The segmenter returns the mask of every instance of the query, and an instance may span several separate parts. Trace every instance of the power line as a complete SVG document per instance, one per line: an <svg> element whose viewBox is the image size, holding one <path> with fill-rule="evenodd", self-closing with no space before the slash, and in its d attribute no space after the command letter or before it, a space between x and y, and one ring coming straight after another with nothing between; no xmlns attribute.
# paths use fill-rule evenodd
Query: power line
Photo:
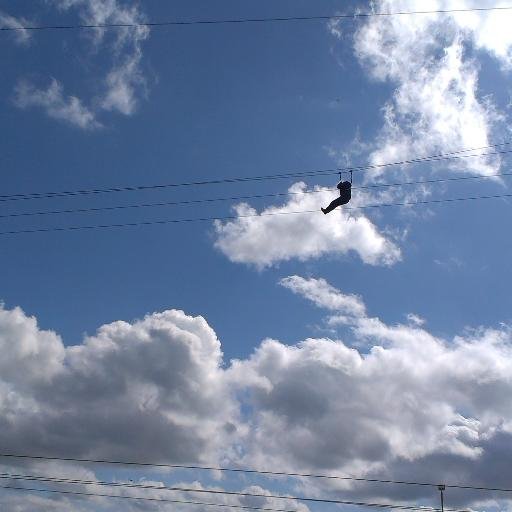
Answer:
<svg viewBox="0 0 512 512"><path fill-rule="evenodd" d="M98 212L157 207L178 206L219 202L282 197L306 194L312 194L323 193L332 188L321 188L323 189L297 192L287 192L227 197L196 199L198 200L170 201L147 203L141 203L100 207L93 207L69 209L24 212L5 214L0 214L0 219L53 215L83 213L93 213ZM467 176L401 182L389 183L382 183L356 187L352 187L352 190L356 190L397 187L439 183L486 179L505 176L512 176L512 172L504 172L487 175Z"/></svg>
<svg viewBox="0 0 512 512"><path fill-rule="evenodd" d="M188 505L195 505L211 507L217 507L234 509L251 510L265 512L298 512L294 510L266 508L239 505L235 505L184 500L152 498L148 497L141 497L117 495L74 491L44 489L10 486L0 486L0 489L14 490L31 492L52 493L67 495L90 496L136 500L153 501L168 503Z"/></svg>
<svg viewBox="0 0 512 512"><path fill-rule="evenodd" d="M247 218L290 215L319 213L320 210L310 210L288 211L241 215L204 217L196 218L170 219L107 224L70 226L41 228L0 231L0 236L37 233L60 232L114 228L137 227L155 225L175 224L196 222L233 220ZM500 198L511 198L512 194L497 194L495 195L475 196L469 197L425 200L421 201L404 202L384 203L351 207L345 207L344 210L360 210L373 208L407 206L414 206L430 204L437 204Z"/></svg>
<svg viewBox="0 0 512 512"><path fill-rule="evenodd" d="M173 188L247 182L295 178L302 178L337 174L341 172L360 172L374 170L394 166L409 165L421 163L493 156L511 153L512 149L503 150L477 154L461 154L465 153L511 145L512 141L475 148L469 148L447 153L416 158L381 164L374 164L362 166L316 170L294 171L278 174L242 177L228 177L211 180L198 180L186 182L112 187L63 191L36 192L0 195L0 202L39 199L97 194L127 192Z"/></svg>
<svg viewBox="0 0 512 512"><path fill-rule="evenodd" d="M252 474L267 476L276 476L310 478L332 480L364 482L427 487L438 487L439 483L401 480L369 478L348 476L308 473L278 471L266 470L259 470L251 468L244 468L213 466L160 463L156 463L136 461L126 461L102 459L75 458L71 457L40 456L24 454L0 453L0 457L32 460L53 461L99 464L104 464L131 467L178 469L227 472L233 473ZM504 492L512 492L512 488L502 488L464 484L444 484L446 488L487 491Z"/></svg>
<svg viewBox="0 0 512 512"><path fill-rule="evenodd" d="M276 215L301 214L312 213L316 213L320 210L303 210L305 211L281 212L277 212L269 214L261 214L233 216L215 217L192 218L188 219L168 219L152 221L145 221L128 223L106 224L99 225L77 226L56 227L16 230L0 232L0 236L34 233L87 230L97 229L116 228L171 224L198 222L221 220L233 220L241 218Z"/></svg>
<svg viewBox="0 0 512 512"><path fill-rule="evenodd" d="M391 166L406 165L435 161L451 160L455 159L484 157L511 153L512 149L480 154L460 155L464 153L510 145L512 142L506 142L477 148L472 148L446 153L381 164L376 164L354 167L336 168L317 170L295 171L284 173L268 175L243 177L229 177L212 180L206 180L177 183L127 186L117 187L61 191L40 192L0 195L0 201L6 201L74 196L94 194L149 190L182 187L220 184L294 178L337 174L341 172L358 172L377 169Z"/></svg>
<svg viewBox="0 0 512 512"><path fill-rule="evenodd" d="M355 207L345 207L346 210L357 210L373 208L406 206L414 206L430 204L436 204L468 201L503 198L512 198L512 194L498 194L494 195L488 195L476 196L457 198L435 199L419 201L406 202L383 203L366 205Z"/></svg>
<svg viewBox="0 0 512 512"><path fill-rule="evenodd" d="M253 23L282 22L313 21L346 20L352 20L360 18L385 17L412 15L447 14L474 12L505 11L511 10L512 6L494 6L496 7L478 8L444 9L425 11L402 11L386 13L384 12L355 12L351 14L322 15L312 16L267 17L261 18L206 19L178 20L148 22L124 23L82 24L56 25L42 25L7 27L1 27L0 31L31 31L54 30L87 29L119 28L144 27L152 28L168 26L220 25Z"/></svg>
<svg viewBox="0 0 512 512"><path fill-rule="evenodd" d="M177 486L162 486L151 484L143 484L99 481L95 480L90 480L72 479L48 477L29 475L0 475L0 479L6 479L28 481L36 481L46 483L66 484L75 485L94 485L121 488L126 488L167 491L175 491L189 493L211 494L225 496L248 497L288 500L329 504L361 506L372 508L385 508L403 510L426 510L430 512L438 512L438 509L431 507L423 507L391 503L378 503L349 500L343 500L295 496L233 491L229 491L216 489L201 489ZM450 512L457 512L452 509L444 509Z"/></svg>
<svg viewBox="0 0 512 512"><path fill-rule="evenodd" d="M74 209L52 210L29 212L24 212L0 215L0 219L37 216L82 213L92 213L96 212L146 208L169 206L182 206L207 203L267 198L281 197L291 195L309 194L326 192L326 189L322 190L318 190L299 192L289 192L265 194L241 196L236 196L217 198L210 198L193 200L156 202L152 203L140 203L128 205L120 205L101 207L80 208Z"/></svg>
<svg viewBox="0 0 512 512"><path fill-rule="evenodd" d="M0 486L0 489L5 489L30 492L52 493L66 495L71 495L112 498L134 500L169 503L210 506L228 508L245 509L276 512L298 512L295 510L290 510L252 507L248 506L211 503L196 502L185 500L176 500L161 498L156 498L107 494L87 492L34 488L10 486ZM415 511L440 512L442 510L431 507L413 506L360 502L354 502L349 501L340 504L378 508L384 508ZM448 509L444 509L450 512L469 512L464 510ZM261 496L268 498L268 495Z"/></svg>

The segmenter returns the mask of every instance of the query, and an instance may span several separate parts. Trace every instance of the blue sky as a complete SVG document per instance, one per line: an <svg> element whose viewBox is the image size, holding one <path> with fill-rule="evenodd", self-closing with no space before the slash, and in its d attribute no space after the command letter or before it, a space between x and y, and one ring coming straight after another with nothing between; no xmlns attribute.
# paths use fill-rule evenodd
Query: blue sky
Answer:
<svg viewBox="0 0 512 512"><path fill-rule="evenodd" d="M154 32L145 49L149 77L153 79L147 102L142 99L136 122L113 116L106 119L107 128L87 134L33 112L20 112L12 103L12 87L28 68L33 75L36 60L43 80L56 75L64 83L77 82L77 92L90 93L85 80L76 79L82 68L82 55L62 70L62 59L75 46L83 52L84 36L79 33L63 34L47 33L37 38L46 49L44 64L32 48L13 48L12 83L4 82L5 113L12 121L12 137L4 139L2 154L8 155L6 191L68 189L125 184L156 183L223 176L247 176L297 169L328 168L334 166L325 146L349 142L362 122L360 108L342 97L347 75L363 75L353 62L349 73L338 68L329 50L333 43L322 23L286 25L165 29ZM28 256L23 270L4 291L4 299L36 313L43 325L78 338L82 332L114 318L131 318L175 305L204 314L219 314L219 324L231 324L234 307L249 322L255 308L263 315L269 296L275 296L275 274L261 289L266 276L238 266L229 265L211 246L211 225L194 225L57 235L19 237L8 242L13 251L2 256L19 261L20 253ZM98 198L96 204L182 199L204 197L286 191L288 182L157 193ZM112 219L169 218L179 215L190 216L190 208L168 209L123 214ZM239 273L222 295L236 298L215 313L216 296L233 272ZM183 11L148 10L149 18L197 15L182 6ZM201 210L199 216L229 214L228 204ZM251 16L251 9L241 11L226 3L224 15ZM20 149L34 144L34 136L26 129L28 122L39 135L33 152ZM355 82L350 93L366 95ZM87 219L80 215L63 220L81 222ZM240 340L233 340L233 349L238 353ZM339 98L342 108L328 106ZM324 9L329 13L335 7L327 3ZM54 218L50 224L62 223L62 219ZM20 287L20 275L28 280ZM272 333L270 329L253 340ZM336 178L322 180L330 185ZM34 288L43 293L37 299ZM31 293L22 293L26 285Z"/></svg>
<svg viewBox="0 0 512 512"><path fill-rule="evenodd" d="M454 456L458 476L482 480L497 431L508 440L511 411L500 402L508 396L510 353L511 238L507 233L510 203L504 199L404 208L340 211L330 215L255 217L239 220L2 236L0 248L2 317L0 344L6 355L2 385L39 404L40 415L58 418L59 402L76 408L80 394L102 393L88 381L51 403L41 402L30 386L49 386L48 393L60 396L62 382L98 365L98 374L111 371L99 354L110 345L118 345L119 357L111 362L127 384L135 356L146 370L133 380L153 386L151 367L158 362L160 328L170 337L162 362L179 360L180 333L189 330L202 339L200 363L183 369L199 387L213 377L211 403L226 401L206 431L190 424L215 415L203 404L184 414L197 439L216 438L202 453L167 451L166 459L265 466L263 452L257 452L258 436L265 434L275 468L394 475L417 471L428 461L437 469L441 454ZM181 182L383 163L509 141L511 38L504 24L512 14L505 12L418 16L353 20L175 27L105 32L66 30L2 33L1 115L5 127L0 142L4 194L11 194ZM287 197L196 205L0 219L0 232L9 230L233 215L275 208L281 211L322 207L333 194L334 176L278 180L1 203L2 214L260 194L294 192ZM348 431L342 441L354 434L343 422L358 424L357 407L342 414L334 396L352 387L372 404L376 397L361 382L324 379L314 360L339 368L346 355L340 347L354 348L369 366L383 364L373 377L376 385L403 386L386 365L396 356L409 370L418 410L428 394L422 378L447 373L448 389L459 389L457 367L443 368L443 359L466 361L470 399L455 392L423 407L439 406L454 413L416 432L405 420L387 428L389 451L364 444L375 432L352 441L359 450L337 453L334 461L315 436L328 437L329 428ZM50 2L0 2L0 25L47 24L318 15L369 9L366 2L280 0L253 2L156 2L57 0ZM308 424L318 458L278 453L278 428L316 399L272 394L289 374L289 386L320 374L311 396L333 393L330 422ZM509 172L507 154L434 164L386 168L380 173L356 173L354 186L423 179ZM352 205L510 193L506 177L410 188L354 190ZM119 448L94 414L82 446L71 454L100 454L136 458L137 452ZM427 2L379 1L374 6L379 12L424 9ZM34 440L32 451L65 453L66 427L58 444ZM492 407L480 407L480 385L493 370ZM130 338L151 339L156 351L130 353ZM28 440L8 434L0 437L2 449L13 451ZM473 7L470 1L429 1L431 9ZM182 412L183 403L161 403L154 415ZM158 388L178 394L171 367ZM225 417L238 429L233 439L220 431ZM14 366L38 379L22 381L8 373ZM284 361L293 361L298 353L297 368L271 373ZM218 347L197 317L202 316L220 341ZM95 410L117 406L114 399L90 406ZM137 434L124 430L120 436L137 443ZM34 369L48 360L48 376ZM424 375L420 361L432 357ZM391 359L377 359L382 346ZM292 489L312 490L308 483ZM301 444L291 436L291 447Z"/></svg>
<svg viewBox="0 0 512 512"><path fill-rule="evenodd" d="M3 116L10 124L9 136L3 138L5 192L76 189L100 186L162 183L197 178L257 175L297 169L318 169L334 167L326 148L347 149L357 132L368 143L381 126L381 108L389 93L389 86L371 83L344 43L337 43L321 22L166 29L155 29L146 44L143 66L149 77L147 100L141 98L138 112L129 118L107 115L104 129L86 133L32 111L21 111L12 103L12 88L22 78L33 76L44 85L54 76L80 97L90 95L95 86L83 72L83 61L90 57L83 32L45 32L27 47L9 47L8 80L3 80ZM301 271L301 263L291 262L262 273L226 262L211 244L211 225L191 225L10 237L2 252L5 267L18 269L4 277L2 295L7 305L18 305L37 316L42 326L60 331L65 338L78 342L83 331L91 332L104 322L174 307L205 315L221 330L226 356L246 354L263 336L273 336L287 310L294 315L286 297L273 284L279 276ZM309 273L329 276L345 290L375 297L375 310L397 322L410 301L410 275L427 290L417 294L415 308L450 335L466 323L464 300L484 325L508 319L501 289L480 307L472 294L462 293L433 310L432 298L452 294L469 284L469 290L484 286L493 277L479 271L484 264L498 265L500 277L508 270L507 260L500 262L499 231L486 242L474 223L496 218L503 205L487 202L435 208L435 219L405 219L412 232L403 250L411 253L395 268L369 268L349 257L310 262ZM290 181L154 193L93 198L95 206L166 200L285 191ZM35 220L46 225L114 222L152 219L230 214L227 203L206 208L163 208L110 215L76 215ZM205 4L197 12L181 4L177 11L145 6L148 18L210 16ZM262 328L248 344L240 334L256 312L266 319L257 325ZM253 16L255 11L226 2L215 16ZM23 10L17 14L51 20L55 12L42 6L33 13ZM52 201L50 208L92 204L90 199ZM478 191L479 184L451 186L455 194ZM454 257L464 268L441 269L434 261L449 262ZM257 11L263 16L281 11L274 5L262 3ZM43 200L21 205L24 211L49 206ZM334 2L325 2L314 11L330 13L337 9ZM307 12L308 3L294 2L293 13ZM87 65L102 68L102 59L95 55ZM445 231L455 221L461 222L460 229ZM392 308L387 308L391 286L394 293ZM296 338L302 326L296 326L288 341ZM336 179L324 177L320 184L331 185ZM220 308L216 297L220 290L225 300ZM384 211L382 225L395 212ZM286 14L291 8L284 2L278 5ZM291 331L288 321L280 337ZM477 252L468 256L467 243ZM342 29L352 31L354 25L346 23ZM352 160L364 164L364 154ZM478 245L470 242L477 235Z"/></svg>

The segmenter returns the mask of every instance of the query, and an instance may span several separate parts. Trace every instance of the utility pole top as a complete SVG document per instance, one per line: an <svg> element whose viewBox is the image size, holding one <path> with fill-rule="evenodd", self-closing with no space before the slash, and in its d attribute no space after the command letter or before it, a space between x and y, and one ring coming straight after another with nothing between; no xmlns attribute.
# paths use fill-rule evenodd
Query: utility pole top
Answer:
<svg viewBox="0 0 512 512"><path fill-rule="evenodd" d="M444 512L444 492L446 488L445 484L438 484L438 489L440 492L440 498L441 512Z"/></svg>

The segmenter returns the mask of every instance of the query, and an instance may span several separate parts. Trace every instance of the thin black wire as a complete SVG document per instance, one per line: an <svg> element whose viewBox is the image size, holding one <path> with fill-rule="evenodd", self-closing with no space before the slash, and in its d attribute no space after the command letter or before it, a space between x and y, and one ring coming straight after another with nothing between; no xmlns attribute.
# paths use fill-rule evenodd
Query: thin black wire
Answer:
<svg viewBox="0 0 512 512"><path fill-rule="evenodd" d="M54 493L68 495L90 496L136 500L153 501L177 504L206 506L211 507L218 507L236 509L251 510L265 512L299 512L294 510L254 507L250 506L215 503L201 502L196 501L158 498L142 497L115 495L75 491L57 490L10 486L0 486L0 489L14 490L31 492Z"/></svg>
<svg viewBox="0 0 512 512"><path fill-rule="evenodd" d="M278 476L308 478L376 483L429 487L438 487L439 483L386 479L369 478L333 475L309 473L290 472L228 467L195 465L160 463L155 463L135 461L127 461L100 459L75 458L71 457L40 456L24 454L0 453L0 457L22 459L50 461L102 464L114 465L132 467L147 467L171 469L199 470L251 474L255 474L267 476ZM512 488L500 488L462 484L445 484L446 489L447 488L503 492L512 492Z"/></svg>
<svg viewBox="0 0 512 512"><path fill-rule="evenodd" d="M175 187L196 186L266 180L338 174L340 172L358 172L392 166L405 165L435 161L439 161L466 158L473 158L505 154L512 152L512 150L507 150L473 155L461 155L461 153L486 149L512 144L512 141L478 148L470 148L443 154L433 155L383 164L376 164L363 166L317 170L299 171L278 174L258 176L221 178L214 180L207 180L164 184L144 185L78 190L70 191L22 193L18 194L0 195L0 201L4 201L45 198L118 192L133 191L139 191L151 189L159 189Z"/></svg>
<svg viewBox="0 0 512 512"><path fill-rule="evenodd" d="M512 6L495 6L497 7L477 8L467 8L424 11L403 11L387 13L381 12L366 12L368 13L355 12L351 14L346 14L311 16L301 16L254 18L198 20L182 20L154 22L122 23L88 24L56 25L21 26L15 27L1 27L0 31L20 31L84 29L113 28L148 27L179 26L206 25L231 24L277 22L308 21L349 20L361 18L398 16L409 15L443 14L473 12L504 11L512 10Z"/></svg>
<svg viewBox="0 0 512 512"><path fill-rule="evenodd" d="M52 493L67 495L72 495L102 497L135 500L152 501L177 504L211 506L226 508L263 511L270 512L298 512L295 510L278 509L254 507L248 506L223 504L200 502L185 500L180 500L164 499L145 497L128 496L93 493L74 491L56 490L33 488L10 486L0 486L0 489L14 490L31 492Z"/></svg>
<svg viewBox="0 0 512 512"><path fill-rule="evenodd" d="M61 232L71 231L133 227L145 226L199 222L212 221L222 221L258 217L264 217L280 215L290 215L319 213L320 210L307 210L261 213L242 215L176 219L169 219L124 223L120 223L93 225L85 225L28 229L4 231L0 231L0 236L36 233ZM511 198L512 194L497 194L492 195L442 199L438 200L429 200L409 202L384 203L351 207L345 207L344 210L360 210L374 208L400 206L413 206L431 204L436 204L488 199L505 198Z"/></svg>
<svg viewBox="0 0 512 512"><path fill-rule="evenodd" d="M295 171L286 173L258 176L221 178L213 180L206 180L175 183L144 185L75 190L25 193L0 195L0 202L39 199L96 194L151 190L171 188L246 182L308 177L337 174L341 172L360 172L378 169L392 166L409 165L420 163L492 156L511 153L512 149L478 154L463 155L462 153L512 145L511 141L477 148L470 148L442 154L428 156L387 163L353 167L303 171Z"/></svg>
<svg viewBox="0 0 512 512"><path fill-rule="evenodd" d="M10 486L0 486L0 489L5 489L32 492L53 493L67 495L74 495L112 498L158 502L196 505L213 506L227 508L245 509L276 512L298 512L295 510L290 510L266 508L261 508L245 506L211 503L196 502L184 500L175 500L160 498L156 498L133 496L128 496L107 494L86 492L34 488ZM442 510L431 507L413 506L359 502L352 502L348 501L342 504L357 506L362 506L374 508L384 508L416 511L439 512ZM443 509L450 512L468 512L470 511L455 509L448 509ZM271 496L265 495L261 495L267 498Z"/></svg>
<svg viewBox="0 0 512 512"><path fill-rule="evenodd" d="M282 197L306 194L312 194L323 193L334 188L330 187L317 190L313 190L297 192L288 192L214 198L209 198L193 200L156 202L152 203L139 203L127 205L120 205L101 207L95 207L71 209L51 210L13 213L0 215L0 219L24 217L67 214L84 213L93 213L97 212L157 207L178 206L218 202ZM465 176L457 177L401 182L376 184L356 187L352 187L352 190L357 190L396 187L451 182L456 182L466 180L473 180L486 179L504 176L512 176L512 172L506 172L502 173L496 173L489 175Z"/></svg>
<svg viewBox="0 0 512 512"><path fill-rule="evenodd" d="M30 475L7 475L5 476L0 476L0 479L6 479L28 481L34 481L46 483L66 484L75 485L93 485L123 488L130 488L150 490L171 491L176 491L188 493L195 493L212 494L225 496L252 497L271 499L291 500L305 502L309 502L329 504L361 506L373 508L384 508L404 510L426 510L430 512L440 512L434 507L424 507L384 503L378 503L348 500L343 500L282 495L267 494L220 490L216 489L202 489L174 486L170 487L147 484L142 484L98 481L91 480L71 479L47 477L41 477ZM444 509L448 512L456 512L452 509Z"/></svg>
<svg viewBox="0 0 512 512"><path fill-rule="evenodd" d="M357 210L373 208L388 207L409 206L413 206L429 204L435 204L468 201L489 199L506 198L512 198L512 194L498 194L494 195L490 195L476 196L457 198L435 199L419 201L409 202L380 203L378 204L366 205L355 207L345 207L345 209L350 210Z"/></svg>

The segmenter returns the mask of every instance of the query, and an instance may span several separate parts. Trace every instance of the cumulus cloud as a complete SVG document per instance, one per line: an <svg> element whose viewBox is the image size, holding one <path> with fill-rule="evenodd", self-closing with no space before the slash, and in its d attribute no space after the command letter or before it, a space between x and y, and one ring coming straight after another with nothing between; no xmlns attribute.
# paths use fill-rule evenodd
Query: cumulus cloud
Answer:
<svg viewBox="0 0 512 512"><path fill-rule="evenodd" d="M347 341L324 339L308 339L292 347L270 339L263 342L248 359L233 362L230 370L238 383L246 381L252 393L253 423L246 460L263 466L267 465L297 470L319 470L372 477L411 478L411 472L417 472L424 480L489 482L489 455L497 456L496 442L499 446L512 436L510 419L512 412L508 398L511 391L512 349L512 333L509 328L476 330L450 340L437 337L418 325L388 325L378 318L368 317L364 309L353 310L353 315L346 315L345 303L354 297L328 287L327 299L319 300L319 290L326 290L326 281L293 277L284 281L301 285L292 287L317 305L322 305L332 313L335 303L329 296L335 295L343 323L350 326L352 334ZM349 488L344 483L342 488L349 493L384 495L385 489ZM365 352L353 348L358 340L364 340L369 348ZM495 461L499 467L508 455L504 454ZM506 475L495 476L505 486Z"/></svg>
<svg viewBox="0 0 512 512"><path fill-rule="evenodd" d="M3 351L0 379L0 444L15 452L71 454L92 456L129 457L176 461L207 460L214 458L220 438L237 438L236 408L230 399L222 378L220 342L202 317L190 317L177 310L151 315L132 324L117 322L101 327L96 335L87 337L83 344L65 348L56 334L38 329L34 319L26 317L19 309L11 311L1 310L0 345Z"/></svg>
<svg viewBox="0 0 512 512"><path fill-rule="evenodd" d="M465 482L506 487L512 442L512 331L509 327L468 329L449 340L430 333L416 316L407 323L391 325L369 314L362 298L339 291L323 279L288 276L280 284L326 310L328 321L344 325L343 338L309 338L290 346L273 339L264 340L249 357L224 363L218 337L202 317L192 317L177 309L153 314L131 323L119 321L103 326L77 346L65 346L56 333L39 329L36 321L19 309L0 309L0 447L11 452L178 463L195 462L299 471L310 471L383 478ZM430 490L421 488L379 487L360 484L304 480L296 484L313 493L343 492L343 498L386 497L410 503L433 498ZM48 466L40 462L22 471L95 480L91 468ZM0 493L0 501L22 511L35 507L51 510L54 500L35 496L28 498ZM450 496L454 503L476 506L481 497L468 494ZM4 471L21 472L20 462L2 460ZM118 510L108 500L98 500L95 510ZM203 488L208 484L196 482L188 485ZM486 498L498 500L492 493Z"/></svg>
<svg viewBox="0 0 512 512"><path fill-rule="evenodd" d="M29 493L4 493L3 497L0 488L0 498L2 503L11 507L18 512L28 512L34 510L35 505L42 512L57 510L77 510L86 512L97 511L137 511L142 510L203 512L215 508L210 506L204 506L199 503L217 503L221 507L260 508L264 509L291 510L298 512L308 512L309 508L304 504L294 499L289 499L280 493L272 492L258 485L251 485L243 487L240 492L249 496L222 495L215 492L226 490L219 486L206 486L197 481L190 482L176 481L173 486L189 489L190 491L175 491L171 492L157 488L164 486L165 482L154 480L141 479L135 482L123 480L116 483L123 484L132 484L155 488L150 490L138 488L125 488L121 487L107 488L93 484L81 484L77 486L67 486L65 490L76 492L108 494L114 496L133 499L115 499L103 497L97 497L88 502L79 496L74 499L69 496L52 496L36 495ZM93 475L89 475L89 481L94 482L98 480ZM148 498L153 501L135 500L139 497ZM168 500L184 501L189 503L173 503ZM203 491L214 491L214 499L211 494ZM75 470L72 478L79 478ZM16 485L16 480L11 481ZM284 496L278 498L272 496ZM80 478L85 479L83 474Z"/></svg>
<svg viewBox="0 0 512 512"><path fill-rule="evenodd" d="M436 14L410 16L373 17L367 20L355 34L354 45L356 55L373 79L388 82L396 86L392 97L383 107L383 125L370 161L375 164L432 154L486 146L492 142L503 118L489 97L482 97L478 88L479 63L476 56L471 54L469 46L487 51L498 58L504 67L510 66L510 50L512 39L501 12ZM375 3L375 10L381 12L447 9L472 7L469 3L449 0L416 1L412 2L381 0ZM451 165L452 169L486 175L496 172L500 164L499 157L483 157L479 159L463 159ZM495 2L483 2L481 7L495 5Z"/></svg>
<svg viewBox="0 0 512 512"><path fill-rule="evenodd" d="M0 502L6 510L15 510L21 512L36 510L44 512L57 511L90 511L94 506L98 506L101 502L98 497L94 503L89 504L83 497L78 496L74 499L70 496L40 492L33 493L19 490L3 490L4 486L19 488L32 487L43 489L52 489L76 492L105 492L107 489L100 489L96 486L79 484L75 485L64 485L48 484L36 480L28 481L19 479L26 474L36 477L41 476L58 479L73 479L89 481L97 481L95 474L90 468L85 468L74 464L53 462L37 463L33 464L31 469L18 467L12 467L1 464L1 476L9 474L10 478L2 478L0 485Z"/></svg>
<svg viewBox="0 0 512 512"><path fill-rule="evenodd" d="M85 129L99 128L103 124L97 119L102 112L115 112L128 116L136 111L140 98L146 94L147 84L141 65L143 55L142 44L149 36L149 28L144 26L118 28L112 31L100 28L90 30L88 37L94 53L109 51L111 62L110 68L101 82L100 93L87 102L75 96L63 94L63 84L53 79L48 89L38 87L25 81L18 84L15 100L16 104L24 108L34 106L42 107L49 116ZM116 0L54 0L53 4L59 9L65 11L76 9L82 23L88 25L119 24L135 24L145 22L145 17L136 5L124 4Z"/></svg>
<svg viewBox="0 0 512 512"><path fill-rule="evenodd" d="M304 183L297 183L289 188L289 197L285 204L266 208L259 212L244 202L234 208L237 219L225 222L215 221L216 240L214 245L233 262L252 264L261 269L283 261L287 261L294 258L303 261L327 255L344 255L353 251L366 263L372 265L392 265L401 259L400 250L393 241L381 234L374 224L364 215L349 215L346 210L338 209L325 216L319 211L320 205L329 203L333 198L333 192L316 186L311 194ZM307 210L309 214L288 214Z"/></svg>

